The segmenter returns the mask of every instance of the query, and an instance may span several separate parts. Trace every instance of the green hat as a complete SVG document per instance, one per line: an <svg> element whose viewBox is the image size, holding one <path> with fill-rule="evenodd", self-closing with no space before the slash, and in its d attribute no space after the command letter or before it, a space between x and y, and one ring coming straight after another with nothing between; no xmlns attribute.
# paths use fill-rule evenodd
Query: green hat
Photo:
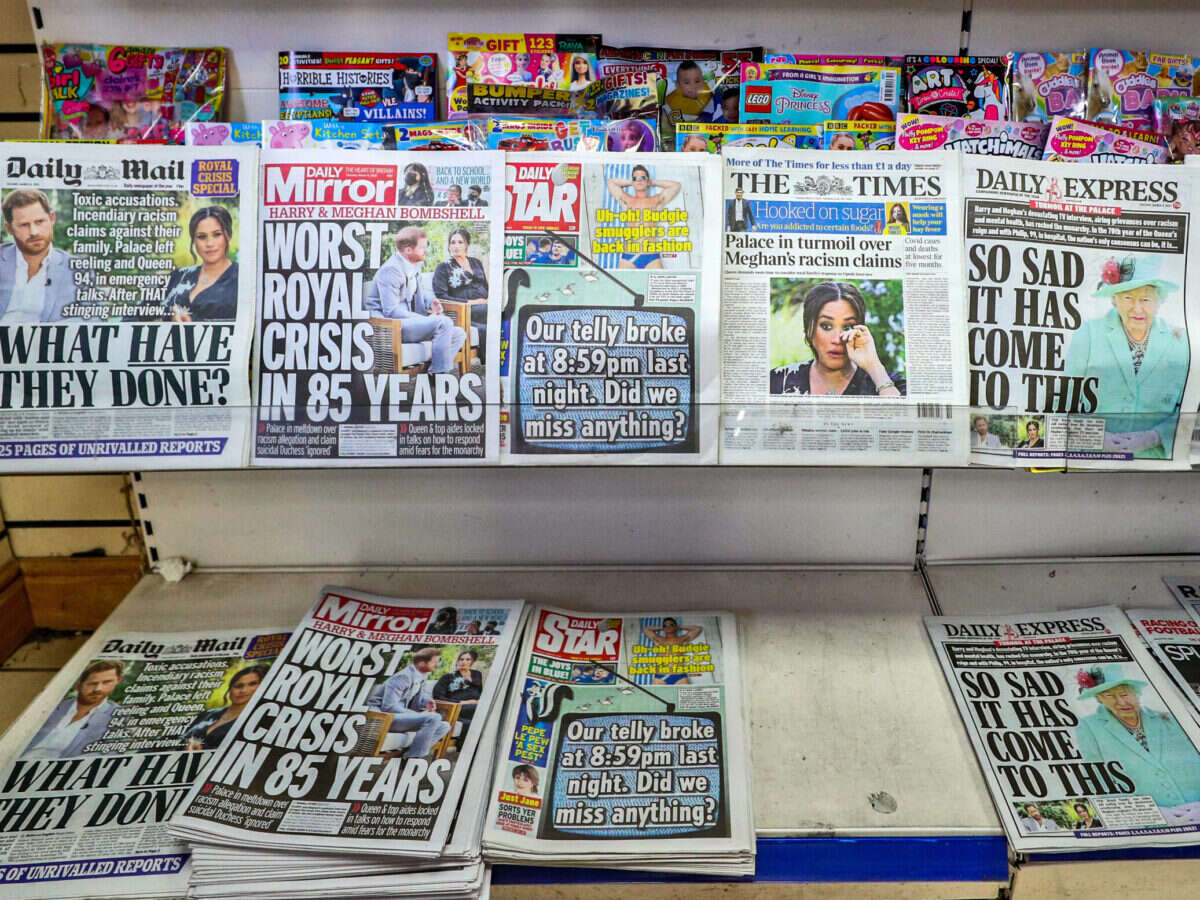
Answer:
<svg viewBox="0 0 1200 900"><path fill-rule="evenodd" d="M1124 677L1121 666L1113 663L1108 665L1097 665L1085 670L1079 670L1076 674L1076 680L1080 688L1078 699L1085 699L1093 697L1102 692L1123 684L1130 687L1139 693L1147 683L1140 680Z"/></svg>
<svg viewBox="0 0 1200 900"><path fill-rule="evenodd" d="M1107 260L1102 264L1101 279L1095 292L1097 297L1105 297L1151 285L1155 287L1162 293L1169 291L1178 290L1178 285L1158 277L1161 261L1160 256L1147 256L1141 257L1127 256L1119 261L1114 257Z"/></svg>

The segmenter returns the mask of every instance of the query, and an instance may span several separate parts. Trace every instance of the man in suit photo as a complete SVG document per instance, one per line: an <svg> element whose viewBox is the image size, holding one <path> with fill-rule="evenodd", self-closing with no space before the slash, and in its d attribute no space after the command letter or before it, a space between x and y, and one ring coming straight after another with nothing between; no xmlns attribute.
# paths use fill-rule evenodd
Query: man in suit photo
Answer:
<svg viewBox="0 0 1200 900"><path fill-rule="evenodd" d="M71 255L53 246L56 217L44 192L33 189L19 189L10 192L2 204L4 230L13 240L0 245L0 325L48 323L63 320L63 309L76 301L76 285L71 269Z"/></svg>
<svg viewBox="0 0 1200 900"><path fill-rule="evenodd" d="M745 232L753 230L755 226L755 220L748 202L744 198L742 189L738 188L735 192L735 198L726 202L726 231Z"/></svg>
<svg viewBox="0 0 1200 900"><path fill-rule="evenodd" d="M85 755L85 746L104 737L113 715L119 707L109 697L123 679L124 663L119 660L97 660L88 665L75 685L75 694L61 701L44 723L20 758L59 759Z"/></svg>

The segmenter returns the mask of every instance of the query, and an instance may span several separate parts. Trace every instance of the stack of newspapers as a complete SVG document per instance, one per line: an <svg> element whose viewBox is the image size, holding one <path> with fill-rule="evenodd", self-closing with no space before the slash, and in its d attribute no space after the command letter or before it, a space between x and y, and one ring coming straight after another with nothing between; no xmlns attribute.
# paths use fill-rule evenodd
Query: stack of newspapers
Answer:
<svg viewBox="0 0 1200 900"><path fill-rule="evenodd" d="M548 865L576 865L734 877L753 874L755 846L751 804L748 727L734 615L722 612L655 613L603 615L540 607L530 614L498 744L498 760L488 802L483 844L488 861Z"/></svg>
<svg viewBox="0 0 1200 900"><path fill-rule="evenodd" d="M170 833L193 848L190 892L197 897L476 897L485 892L488 876L479 851L485 793L493 768L501 698L505 695L523 615L522 601L454 601L398 600L329 587L286 646L170 824Z"/></svg>

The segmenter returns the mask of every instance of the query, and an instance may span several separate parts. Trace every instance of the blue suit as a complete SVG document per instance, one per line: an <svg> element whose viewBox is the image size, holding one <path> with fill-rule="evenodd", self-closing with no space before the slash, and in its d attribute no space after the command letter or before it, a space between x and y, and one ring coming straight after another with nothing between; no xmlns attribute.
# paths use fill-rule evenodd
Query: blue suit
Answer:
<svg viewBox="0 0 1200 900"><path fill-rule="evenodd" d="M428 295L423 284L420 268L416 264L408 263L397 250L380 268L365 290L364 308L371 316L400 319L402 340L406 343L431 341L430 373L453 371L455 357L466 338L466 332L455 324L447 315L431 315L433 297Z"/></svg>
<svg viewBox="0 0 1200 900"><path fill-rule="evenodd" d="M70 265L71 257L66 251L52 247L43 265L47 267L47 280L40 319L41 323L56 322L63 319L63 308L76 301L76 286ZM17 264L26 265L15 244L8 242L0 246L0 318L7 310L11 299Z"/></svg>
<svg viewBox="0 0 1200 900"><path fill-rule="evenodd" d="M1125 332L1115 309L1110 309L1104 317L1085 321L1073 337L1067 355L1065 375L1079 377L1099 377L1097 415L1105 418L1105 431L1113 433L1153 430L1158 431L1162 444L1134 454L1141 458L1167 458L1171 456L1189 364L1189 350L1186 335L1170 327L1160 317L1153 320L1148 344L1138 375L1134 375L1132 357Z"/></svg>
<svg viewBox="0 0 1200 900"><path fill-rule="evenodd" d="M389 731L395 733L415 732L413 740L404 754L406 758L422 758L429 753L433 745L449 731L450 725L436 712L426 712L425 707L433 701L431 687L426 676L411 664L374 689L368 699L367 709L392 714L393 718Z"/></svg>
<svg viewBox="0 0 1200 900"><path fill-rule="evenodd" d="M1141 711L1142 722L1149 749L1148 753L1136 739L1105 707L1080 720L1075 733L1076 744L1084 762L1119 761L1126 776L1134 781L1137 795L1150 795L1159 807L1171 807L1200 800L1200 757L1177 722L1167 714L1143 707Z"/></svg>
<svg viewBox="0 0 1200 900"><path fill-rule="evenodd" d="M103 737L107 731L111 718L119 706L106 699L102 704L92 711L80 731L59 755L59 759L83 755L83 749L86 745ZM26 748L22 755L38 744L68 710L76 707L75 697L69 697L58 704Z"/></svg>

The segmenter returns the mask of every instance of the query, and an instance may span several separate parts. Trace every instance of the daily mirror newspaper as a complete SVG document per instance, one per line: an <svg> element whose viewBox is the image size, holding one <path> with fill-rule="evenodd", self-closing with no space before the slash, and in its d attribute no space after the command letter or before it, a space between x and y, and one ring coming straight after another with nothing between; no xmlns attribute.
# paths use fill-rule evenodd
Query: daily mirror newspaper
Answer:
<svg viewBox="0 0 1200 900"><path fill-rule="evenodd" d="M484 833L484 849L500 858L532 859L549 864L601 857L623 859L630 868L654 868L654 859L738 857L745 864L754 850L746 772L749 762L735 618L723 612L625 614L608 616L541 607L532 613L508 706Z"/></svg>
<svg viewBox="0 0 1200 900"><path fill-rule="evenodd" d="M725 151L721 377L723 404L721 459L724 464L965 465L966 369L958 153L796 151L731 148Z"/></svg>
<svg viewBox="0 0 1200 900"><path fill-rule="evenodd" d="M1017 852L1080 851L1120 847L1195 844L1200 835L1200 731L1178 694L1148 653L1123 612L1114 606L1060 612L1006 616L925 617L926 627L979 762L1010 845Z"/></svg>
<svg viewBox="0 0 1200 900"><path fill-rule="evenodd" d="M1200 636L1200 624L1180 610L1165 611L1160 609L1134 609L1126 611L1129 618L1156 660L1191 707L1192 717L1200 720Z"/></svg>
<svg viewBox="0 0 1200 900"><path fill-rule="evenodd" d="M255 376L257 412L252 461L261 466L347 466L458 463L498 461L499 398L497 374L503 195L502 154L308 150L264 150L260 223L263 236Z"/></svg>
<svg viewBox="0 0 1200 900"><path fill-rule="evenodd" d="M501 690L521 615L522 601L465 601L399 600L338 588L326 588L309 615L303 620L244 716L238 719L215 761L181 806L170 828L175 836L238 847L437 857L443 848L479 738L477 727Z"/></svg>
<svg viewBox="0 0 1200 900"><path fill-rule="evenodd" d="M1197 399L1200 356L1191 351L1200 294L1188 266L1200 173L1185 167L1047 163L966 154L964 172L972 463L1008 466L1063 466L1120 469L1187 468Z"/></svg>
<svg viewBox="0 0 1200 900"><path fill-rule="evenodd" d="M254 312L255 213L257 150L243 147L173 148L154 146L3 142L0 199L5 224L0 239L0 470L13 472L237 467L245 464L250 401L247 371Z"/></svg>
<svg viewBox="0 0 1200 900"><path fill-rule="evenodd" d="M288 634L219 631L198 633L126 633L105 639L94 657L80 665L73 685L0 769L0 883L21 898L129 896L182 896L187 886L189 851L165 833L165 825L263 680Z"/></svg>
<svg viewBox="0 0 1200 900"><path fill-rule="evenodd" d="M505 256L505 300L501 347L506 463L715 463L720 277L718 208L720 160L705 154L577 153L509 153L506 169Z"/></svg>

